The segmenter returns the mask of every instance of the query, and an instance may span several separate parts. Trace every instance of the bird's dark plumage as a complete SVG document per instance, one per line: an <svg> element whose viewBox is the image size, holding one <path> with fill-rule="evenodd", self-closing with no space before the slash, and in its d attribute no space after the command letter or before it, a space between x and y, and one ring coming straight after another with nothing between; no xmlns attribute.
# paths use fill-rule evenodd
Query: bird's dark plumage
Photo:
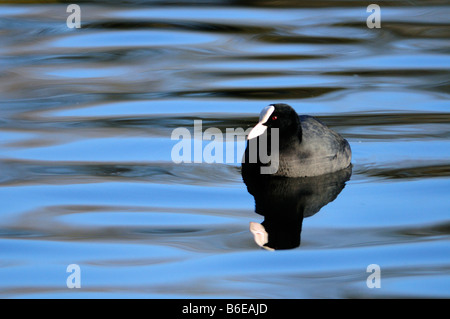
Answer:
<svg viewBox="0 0 450 319"><path fill-rule="evenodd" d="M258 138L258 149L262 139L259 139L263 133L267 135L268 144L270 144L271 139L272 129L278 129L279 138L278 141L278 156L271 158L271 163L265 163L258 160L256 163L250 163L249 156L250 152L259 152L256 150L252 150L248 142L242 167L243 172L252 173L256 173L261 167L273 165L276 160L277 171L272 174L279 176L294 177L302 177L315 176L335 172L339 170L347 168L351 162L351 149L349 143L342 136L330 129L324 124L312 116L299 116L295 110L290 106L286 104L272 104L265 108L261 113L259 122L249 135L249 139ZM274 149L273 145L267 145L269 150Z"/></svg>

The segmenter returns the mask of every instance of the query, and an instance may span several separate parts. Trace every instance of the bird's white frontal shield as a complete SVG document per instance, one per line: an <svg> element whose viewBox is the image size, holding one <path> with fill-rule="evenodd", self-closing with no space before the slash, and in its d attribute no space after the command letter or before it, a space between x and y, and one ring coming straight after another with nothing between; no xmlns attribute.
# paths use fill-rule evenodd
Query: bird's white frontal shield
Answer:
<svg viewBox="0 0 450 319"><path fill-rule="evenodd" d="M269 105L262 110L260 114L259 121L255 127L251 130L247 138L249 140L261 135L267 130L267 126L265 125L264 125L269 119L272 114L275 110L275 106Z"/></svg>

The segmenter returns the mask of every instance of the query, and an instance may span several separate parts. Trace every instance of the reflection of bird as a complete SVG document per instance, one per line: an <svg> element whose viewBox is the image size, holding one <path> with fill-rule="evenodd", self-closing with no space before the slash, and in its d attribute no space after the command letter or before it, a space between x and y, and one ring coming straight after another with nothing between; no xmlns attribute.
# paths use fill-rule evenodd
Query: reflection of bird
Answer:
<svg viewBox="0 0 450 319"><path fill-rule="evenodd" d="M263 166L273 165L278 169L272 174L282 176L295 177L316 176L340 170L349 166L351 161L351 151L349 143L337 133L333 131L314 117L308 116L299 116L293 108L286 104L272 104L263 109L260 115L259 123L252 129L248 136L248 142L242 167L243 170L256 170ZM260 160L258 149L263 140L259 138L266 132L268 138L272 133L272 129L278 129L278 139L274 141L279 146L273 145L272 139L267 139L267 154L278 150L278 156L271 155L271 163ZM257 148L252 148L250 141L256 137L258 142Z"/></svg>
<svg viewBox="0 0 450 319"><path fill-rule="evenodd" d="M255 237L255 241L262 247L269 249L288 249L300 246L300 237L302 226L303 218L311 216L318 212L322 207L335 199L344 187L346 182L351 178L352 167L350 166L345 169L336 172L313 177L293 178L260 174L249 174L243 171L242 175L248 191L255 198L255 212L265 217L263 224L251 223L250 229Z"/></svg>

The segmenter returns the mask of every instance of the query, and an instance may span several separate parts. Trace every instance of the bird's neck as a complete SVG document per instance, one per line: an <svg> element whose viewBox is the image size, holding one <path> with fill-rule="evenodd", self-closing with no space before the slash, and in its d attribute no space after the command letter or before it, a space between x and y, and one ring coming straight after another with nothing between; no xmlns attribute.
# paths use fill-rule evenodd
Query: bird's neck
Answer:
<svg viewBox="0 0 450 319"><path fill-rule="evenodd" d="M284 130L283 129L284 133L279 135L279 140L280 138L279 144L280 150L286 148L290 148L294 145L300 144L302 141L302 131L300 126L297 126L288 131Z"/></svg>

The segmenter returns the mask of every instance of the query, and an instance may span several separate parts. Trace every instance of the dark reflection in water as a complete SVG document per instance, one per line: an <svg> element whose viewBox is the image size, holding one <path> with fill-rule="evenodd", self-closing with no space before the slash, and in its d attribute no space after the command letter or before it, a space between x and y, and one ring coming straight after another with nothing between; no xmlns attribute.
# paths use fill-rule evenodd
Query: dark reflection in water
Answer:
<svg viewBox="0 0 450 319"><path fill-rule="evenodd" d="M251 223L250 229L254 235L257 244L269 250L290 249L300 246L300 242L303 219L319 212L321 208L336 199L352 175L352 165L345 169L337 172L313 177L297 178L278 177L267 174L249 174L244 170L242 176L248 191L255 198L255 212L265 217L263 224Z"/></svg>
<svg viewBox="0 0 450 319"><path fill-rule="evenodd" d="M154 0L78 0L82 13L82 28L75 30L66 27L68 0L0 1L0 297L100 297L213 298L416 297L449 297L448 213L450 117L448 110L449 74L449 9L447 0L381 1L382 29L369 29L366 24L368 3L346 0L305 1L269 0L166 1ZM235 148L236 163L173 163L171 156L173 129L186 128L193 137L199 130L194 121L202 120L202 132L214 127L226 135L227 129L252 128L263 104L276 101L296 105L298 113L313 115L350 141L354 155L352 170L308 179L244 179L255 200L257 213L241 179L239 145ZM82 269L82 290L66 288L65 266L76 262ZM382 266L382 289L366 288L366 267L374 262ZM260 251L246 225L262 218L252 228L261 244L276 249L300 246L274 255ZM321 214L306 221L301 235L303 219L321 210ZM223 141L225 152L231 142Z"/></svg>

